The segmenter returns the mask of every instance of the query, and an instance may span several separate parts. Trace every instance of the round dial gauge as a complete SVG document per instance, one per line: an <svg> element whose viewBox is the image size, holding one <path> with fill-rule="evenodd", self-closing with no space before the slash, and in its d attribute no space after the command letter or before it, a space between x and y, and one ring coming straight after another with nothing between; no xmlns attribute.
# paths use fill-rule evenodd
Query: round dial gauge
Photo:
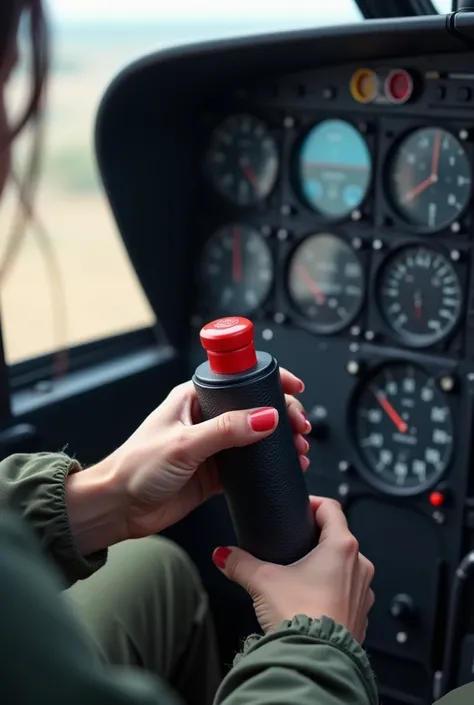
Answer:
<svg viewBox="0 0 474 705"><path fill-rule="evenodd" d="M468 204L471 193L471 165L465 149L455 136L442 128L423 128L410 133L397 148L390 166L389 187L394 206L403 218L412 225L434 231L446 227L459 217Z"/></svg>
<svg viewBox="0 0 474 705"><path fill-rule="evenodd" d="M261 306L269 294L273 279L273 261L271 252L266 242L257 230L246 225L232 224L216 232L206 244L202 256L200 271L201 287L206 305L214 311L226 314L240 315L249 314Z"/></svg>
<svg viewBox="0 0 474 705"><path fill-rule="evenodd" d="M355 430L357 446L365 466L361 467L361 474L374 486L390 494L399 495L410 495L418 493L435 484L446 471L453 452L453 422L450 409L443 394L438 387L435 380L419 368L401 363L382 367L364 387L355 405Z"/></svg>
<svg viewBox="0 0 474 705"><path fill-rule="evenodd" d="M460 282L452 263L441 253L433 249L420 246L414 246L401 249L389 259L382 269L379 280L378 298L382 312L389 326L406 344L420 347L434 344L450 334L459 321L462 307L462 291Z"/></svg>
<svg viewBox="0 0 474 705"><path fill-rule="evenodd" d="M357 129L344 120L324 120L311 129L302 143L298 159L298 177L302 194L310 207L323 215L332 218L343 218L360 206L367 194L371 179L372 165L370 153L366 141Z"/></svg>
<svg viewBox="0 0 474 705"><path fill-rule="evenodd" d="M208 168L212 182L219 193L230 201L240 206L253 206L268 197L276 182L279 162L277 145L266 124L252 115L241 114L230 116L215 129L212 135L207 160Z"/></svg>
<svg viewBox="0 0 474 705"><path fill-rule="evenodd" d="M288 272L288 292L292 303L297 311L312 322L314 330L321 333L331 333L341 330L352 322L360 310L364 294L364 276L361 264L357 256L348 244L339 237L331 234L316 234L307 238L297 247L290 261Z"/></svg>

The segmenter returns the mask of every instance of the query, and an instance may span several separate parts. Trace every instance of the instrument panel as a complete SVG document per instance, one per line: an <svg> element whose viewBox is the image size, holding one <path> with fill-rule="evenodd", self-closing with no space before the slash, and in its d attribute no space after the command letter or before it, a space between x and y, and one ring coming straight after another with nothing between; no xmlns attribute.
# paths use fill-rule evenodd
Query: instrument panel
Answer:
<svg viewBox="0 0 474 705"><path fill-rule="evenodd" d="M434 89L448 91L450 78L445 72L391 67L337 69L336 79L319 74L281 78L280 94L288 93L288 85L297 86L298 99L279 100L262 84L229 96L229 110L220 106L203 127L201 214L205 215L199 258L194 323L219 315L242 314L263 322L304 330L330 347L337 340L347 341L347 350L357 350L361 340L394 351L383 367L364 373L347 406L347 426L361 479L380 492L392 496L414 496L438 485L448 472L454 456L454 431L448 396L439 380L419 361L412 365L409 351L431 357L461 360L472 355L464 330L468 313L473 167L472 132L458 114L439 116L427 107ZM306 105L304 82L319 89L321 108Z"/></svg>

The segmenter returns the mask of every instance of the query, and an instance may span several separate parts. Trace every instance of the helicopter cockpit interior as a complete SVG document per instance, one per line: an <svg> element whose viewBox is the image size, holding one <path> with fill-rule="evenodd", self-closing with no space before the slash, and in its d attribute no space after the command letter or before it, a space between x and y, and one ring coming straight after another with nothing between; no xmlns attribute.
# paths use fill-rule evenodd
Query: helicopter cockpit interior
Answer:
<svg viewBox="0 0 474 705"><path fill-rule="evenodd" d="M307 483L310 493L338 498L364 553L376 566L374 603L366 643L384 705L427 705L446 691L474 679L474 490L472 435L474 412L474 16L469 2L448 15L436 14L430 2L387 2L384 17L354 24L193 44L150 54L127 66L111 83L101 102L96 123L96 152L103 185L129 257L167 341L157 346L152 330L110 342L108 355L97 365L73 367L45 397L31 386L32 372L24 366L11 395L16 424L7 423L1 439L3 452L40 447L53 436L92 460L111 449L177 383L189 377L203 358L198 332L204 323L220 316L245 315L254 322L257 343L305 381L303 400L313 426ZM169 531L196 561L212 600L224 663L229 664L241 638L255 628L248 598L216 571L210 560L217 532L223 546L234 537L224 499L218 497ZM111 415L107 431L98 438L93 428L104 413ZM86 399L93 409L71 433L70 420L82 413ZM375 17L377 2L358 2L367 18ZM117 397L127 398L127 418L114 408ZM394 17L396 5L406 7L405 17ZM94 344L85 351L94 360Z"/></svg>

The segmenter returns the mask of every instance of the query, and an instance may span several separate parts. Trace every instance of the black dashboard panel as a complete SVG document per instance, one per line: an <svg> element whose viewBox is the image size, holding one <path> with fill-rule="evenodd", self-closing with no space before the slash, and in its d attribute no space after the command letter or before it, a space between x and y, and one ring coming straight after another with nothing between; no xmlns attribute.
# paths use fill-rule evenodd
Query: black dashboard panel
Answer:
<svg viewBox="0 0 474 705"><path fill-rule="evenodd" d="M385 703L429 703L444 687L457 685L461 645L472 643L474 604L468 602L459 626L456 568L473 543L471 452L474 387L473 175L474 169L474 56L467 45L448 33L443 17L410 21L364 23L353 27L245 39L175 50L138 62L117 79L104 99L99 116L97 138L99 162L110 201L129 252L156 313L172 343L182 350L190 373L202 359L197 332L204 321L221 314L247 314L254 320L258 345L306 380L304 401L313 422L311 466L307 476L309 491L339 498L363 550L376 564L375 604L366 641ZM212 510L198 519L203 545L217 532ZM199 561L200 549L193 545L192 553Z"/></svg>

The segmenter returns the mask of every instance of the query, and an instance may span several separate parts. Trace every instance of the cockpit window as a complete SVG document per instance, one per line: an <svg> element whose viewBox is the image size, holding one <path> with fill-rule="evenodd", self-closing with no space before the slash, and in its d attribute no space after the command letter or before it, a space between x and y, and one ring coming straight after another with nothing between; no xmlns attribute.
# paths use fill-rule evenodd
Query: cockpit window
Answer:
<svg viewBox="0 0 474 705"><path fill-rule="evenodd" d="M436 10L440 13L445 14L450 12L452 8L452 0L432 0L433 4L434 5Z"/></svg>

